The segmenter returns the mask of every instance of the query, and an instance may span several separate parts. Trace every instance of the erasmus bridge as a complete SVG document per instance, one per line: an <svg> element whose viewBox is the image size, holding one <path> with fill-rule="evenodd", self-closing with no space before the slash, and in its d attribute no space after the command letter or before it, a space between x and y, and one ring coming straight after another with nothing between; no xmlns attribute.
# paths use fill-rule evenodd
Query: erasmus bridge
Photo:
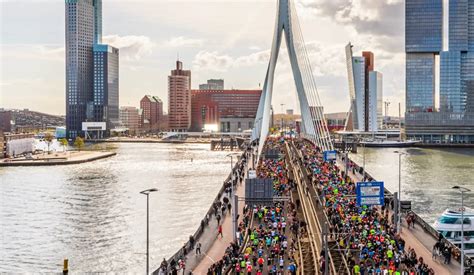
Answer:
<svg viewBox="0 0 474 275"><path fill-rule="evenodd" d="M324 151L333 150L333 146L326 123L324 119L323 108L319 96L305 45L294 2L291 0L279 0L276 17L275 26L270 58L260 101L252 134L252 140L260 139L258 153L260 154L263 148L264 144L269 132L271 103L273 94L273 86L276 66L283 37L285 38L297 93L300 110L302 119L301 130L302 135L312 141Z"/></svg>

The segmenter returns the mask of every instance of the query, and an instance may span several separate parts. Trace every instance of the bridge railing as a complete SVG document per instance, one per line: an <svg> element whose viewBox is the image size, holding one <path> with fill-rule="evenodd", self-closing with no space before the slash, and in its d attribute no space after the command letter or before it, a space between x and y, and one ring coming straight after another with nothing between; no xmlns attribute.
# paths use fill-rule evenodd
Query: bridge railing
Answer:
<svg viewBox="0 0 474 275"><path fill-rule="evenodd" d="M455 260L461 263L461 252L460 248L453 244L449 241L443 236L430 224L425 221L422 217L418 215L415 211L411 210L415 218L415 222L421 226L426 233L430 235L437 240L441 237L441 242L450 247ZM348 158L348 161L351 162L356 172L363 176L363 169L355 162ZM375 180L366 170L365 173L368 181L373 181ZM384 187L384 193L387 195L394 195L391 191ZM473 257L465 256L466 260L473 262Z"/></svg>
<svg viewBox="0 0 474 275"><path fill-rule="evenodd" d="M242 163L243 158L247 151L244 150L237 161L232 168L232 171L224 181L213 202L204 216L203 221L206 221L207 218L211 218L215 214L214 207L213 208L214 203L220 201L223 197L225 190L229 185L229 183L232 184L232 176L238 169ZM171 267L169 264L173 259L177 263L179 259L184 259L186 255L191 252L189 249L191 246L189 239L182 248L181 248L167 260L168 262L168 272ZM203 225L202 222L198 227L194 234L192 235L196 244L200 238L203 234L207 226L207 222ZM160 266L152 273L154 274L158 274ZM201 247L202 251L206 251L206 247Z"/></svg>

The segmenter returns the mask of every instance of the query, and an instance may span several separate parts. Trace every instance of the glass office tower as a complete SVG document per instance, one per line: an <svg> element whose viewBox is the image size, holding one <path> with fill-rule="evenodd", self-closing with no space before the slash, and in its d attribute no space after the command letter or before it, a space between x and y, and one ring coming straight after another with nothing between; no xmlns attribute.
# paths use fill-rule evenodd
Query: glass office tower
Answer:
<svg viewBox="0 0 474 275"><path fill-rule="evenodd" d="M94 84L93 79L95 75L94 70L94 45L102 43L102 0L65 0L65 29L66 43L65 47L66 51L66 121L67 137L73 139L78 136L83 136L82 126L82 122L90 121L94 121L95 117Z"/></svg>
<svg viewBox="0 0 474 275"><path fill-rule="evenodd" d="M87 120L87 106L92 98L92 90L93 64L92 49L94 41L94 11L93 0L66 0L65 11L65 29L66 43L65 47L66 53L66 120L67 136L72 139L81 134L82 122Z"/></svg>
<svg viewBox="0 0 474 275"><path fill-rule="evenodd" d="M406 7L406 104L406 132L408 137L419 139L427 143L474 143L474 17L474 2L466 0L446 1L447 6L443 6L443 0L406 0ZM436 66L439 66L439 108L435 106L436 76ZM443 37L443 13L448 14L448 34ZM435 61L435 56L439 56L439 65ZM443 49L443 38L445 42Z"/></svg>
<svg viewBox="0 0 474 275"><path fill-rule="evenodd" d="M94 122L106 122L106 133L98 133L104 136L94 137L95 138L102 138L110 135L110 130L119 125L119 50L109 45L95 44L93 49L94 59L94 66L93 119Z"/></svg>

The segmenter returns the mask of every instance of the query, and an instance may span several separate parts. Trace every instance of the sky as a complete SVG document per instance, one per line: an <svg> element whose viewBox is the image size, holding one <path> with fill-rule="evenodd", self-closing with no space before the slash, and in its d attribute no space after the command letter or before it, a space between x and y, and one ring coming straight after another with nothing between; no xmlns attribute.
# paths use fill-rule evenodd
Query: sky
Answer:
<svg viewBox="0 0 474 275"><path fill-rule="evenodd" d="M196 88L210 78L223 78L227 89L254 89L263 84L270 54L276 10L276 0L103 0L103 41L120 49L120 106L139 106L139 100L146 94L155 95L162 98L167 111L167 78L178 57L184 64L184 68L192 70L192 87ZM372 51L375 56L375 69L383 74L384 101L390 101L389 115L398 115L397 103L401 102L403 111L405 93L404 14L403 0L294 0L296 5L301 27L321 100L326 113L343 112L349 110L349 98L344 46L350 41L354 46L354 56L361 55L361 51ZM65 115L65 11L64 0L0 0L0 108L24 108L54 114ZM286 49L282 49L277 66L272 104L276 112L280 112L281 108L298 110L295 86Z"/></svg>

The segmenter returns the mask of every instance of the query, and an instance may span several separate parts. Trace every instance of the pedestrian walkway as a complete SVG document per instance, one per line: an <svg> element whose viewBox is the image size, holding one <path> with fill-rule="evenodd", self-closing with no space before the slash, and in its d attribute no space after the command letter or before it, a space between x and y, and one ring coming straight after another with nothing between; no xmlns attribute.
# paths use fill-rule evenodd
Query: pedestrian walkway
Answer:
<svg viewBox="0 0 474 275"><path fill-rule="evenodd" d="M187 262L190 267L192 262L194 262L196 267L192 271L194 275L207 274L208 268L223 257L227 248L233 240L232 231L232 218L229 212L221 222L222 227L223 237L217 237L218 233L218 228L217 223L210 224L210 228L215 227L207 232L206 236L201 237L211 244L207 252L202 249L203 255L196 255L195 251L189 254ZM236 193L238 197L243 198L245 193L244 184L237 184ZM239 222L242 220L244 203L239 203L238 208Z"/></svg>
<svg viewBox="0 0 474 275"><path fill-rule="evenodd" d="M433 268L436 274L460 274L460 263L454 260L448 265L443 264L443 258L442 256L435 260L432 259L432 249L436 241L432 236L428 234L422 229L420 225L415 225L415 228L408 229L406 224L402 222L402 231L401 235L403 239L405 239L407 244L413 248L414 248L419 258L421 256L430 267Z"/></svg>

